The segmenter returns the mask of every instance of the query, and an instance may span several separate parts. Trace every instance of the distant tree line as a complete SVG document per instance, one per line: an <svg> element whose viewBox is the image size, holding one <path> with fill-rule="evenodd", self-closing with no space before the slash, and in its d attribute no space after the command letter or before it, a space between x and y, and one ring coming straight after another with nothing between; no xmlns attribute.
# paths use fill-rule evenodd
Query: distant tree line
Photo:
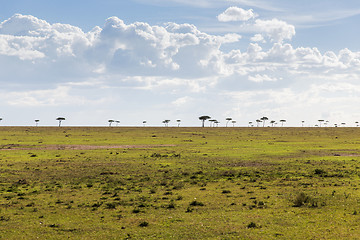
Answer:
<svg viewBox="0 0 360 240"><path fill-rule="evenodd" d="M283 127L287 120L283 119L278 121L274 120L269 120L269 118L264 116L254 121L249 121L248 124L249 127L274 127L279 126ZM336 123L330 124L330 121L322 119L318 119L318 124L312 125L307 126L310 127L346 127L346 122L341 122L340 124ZM203 115L199 117L202 127L205 127L205 122L208 121L210 122L209 127L218 127L220 123L217 119L213 119L207 115ZM225 127L228 127L230 122L234 128L237 121L230 117L225 118L226 124L225 122ZM118 120L108 119L108 127L112 127L114 123L119 127L120 121ZM65 117L57 117L56 119L58 122L58 126L61 127L62 121L66 121ZM171 120L167 119L162 121L165 127L168 127ZM176 120L177 127L180 127L182 121L179 119ZM35 126L38 126L40 121L39 119L35 119ZM300 126L305 127L305 122L303 119ZM358 127L360 126L358 121L356 121L354 126ZM142 123L145 128L147 121L143 120ZM4 119L0 118L0 122ZM270 125L266 125L267 122Z"/></svg>

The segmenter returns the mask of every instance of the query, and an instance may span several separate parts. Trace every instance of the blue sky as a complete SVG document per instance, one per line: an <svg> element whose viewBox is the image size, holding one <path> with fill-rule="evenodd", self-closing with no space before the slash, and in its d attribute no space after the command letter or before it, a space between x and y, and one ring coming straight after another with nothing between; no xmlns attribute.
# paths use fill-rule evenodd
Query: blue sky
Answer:
<svg viewBox="0 0 360 240"><path fill-rule="evenodd" d="M106 125L108 119L120 120L123 126L138 126L145 120L152 126L160 126L163 119L171 119L170 125L176 125L176 119L181 119L184 126L199 126L198 115L209 115L224 124L226 116L237 120L237 126L247 126L249 122L266 115L272 120L286 119L289 126L300 126L303 119L308 126L314 126L320 118L327 120L332 124L344 122L349 126L360 120L360 62L360 32L357 27L360 20L360 1L346 1L325 0L312 1L262 0L208 0L192 1L188 0L120 1L111 0L105 1L86 0L69 1L21 0L0 1L0 62L2 70L0 74L0 113L3 125L34 125L34 119L40 119L40 125L56 125L55 117L66 116L65 125Z"/></svg>

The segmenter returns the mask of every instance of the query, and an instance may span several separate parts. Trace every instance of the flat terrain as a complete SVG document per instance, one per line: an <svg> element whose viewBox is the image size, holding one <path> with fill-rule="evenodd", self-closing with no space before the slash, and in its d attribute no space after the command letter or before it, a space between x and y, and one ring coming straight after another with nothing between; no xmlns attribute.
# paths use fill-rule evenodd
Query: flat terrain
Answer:
<svg viewBox="0 0 360 240"><path fill-rule="evenodd" d="M0 239L228 239L360 239L360 128L155 128L138 128L108 127L104 128L72 127L0 127Z"/></svg>

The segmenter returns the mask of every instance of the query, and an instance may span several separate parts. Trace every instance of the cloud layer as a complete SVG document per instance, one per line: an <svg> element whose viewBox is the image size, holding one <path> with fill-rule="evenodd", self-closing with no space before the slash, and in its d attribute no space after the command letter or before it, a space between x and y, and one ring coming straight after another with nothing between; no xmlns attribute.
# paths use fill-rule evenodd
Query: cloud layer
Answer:
<svg viewBox="0 0 360 240"><path fill-rule="evenodd" d="M0 73L0 81L3 87L0 91L2 104L8 106L66 106L75 104L82 106L97 102L113 104L131 91L135 91L139 100L148 97L147 92L154 92L164 100L154 98L147 103L161 110L161 103L166 99L170 107L163 107L169 110L172 106L188 114L192 111L198 111L196 104L200 105L207 97L226 105L226 112L222 107L204 108L219 114L231 113L239 117L251 117L257 114L272 114L265 109L273 109L272 113L280 118L292 109L287 106L288 101L295 105L312 106L313 101L321 106L321 101L335 101L328 112L339 112L340 107L336 102L346 102L346 99L359 100L353 88L358 88L360 73L360 53L345 49L337 53L330 51L322 53L315 47L293 47L289 41L296 35L294 26L278 19L256 19L257 13L232 6L218 16L219 22L244 21L247 27L252 29L254 36L246 49L239 49L238 44L248 41L238 34L213 35L202 31L192 24L167 23L159 26L141 22L127 24L117 17L108 18L102 27L95 26L90 32L84 32L78 27L60 23L52 24L33 16L17 14L0 23L0 63L3 67ZM239 107L238 100L246 104L246 114ZM270 47L261 45L267 41L271 43Z"/></svg>

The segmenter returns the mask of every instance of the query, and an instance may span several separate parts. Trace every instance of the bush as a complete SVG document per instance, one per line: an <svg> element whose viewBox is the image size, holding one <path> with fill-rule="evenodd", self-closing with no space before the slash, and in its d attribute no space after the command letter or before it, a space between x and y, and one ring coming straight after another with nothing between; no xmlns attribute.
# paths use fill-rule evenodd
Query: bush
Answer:
<svg viewBox="0 0 360 240"><path fill-rule="evenodd" d="M326 173L326 171L322 169L315 169L314 173L317 175L325 175Z"/></svg>
<svg viewBox="0 0 360 240"><path fill-rule="evenodd" d="M115 209L116 208L116 204L114 203L106 203L106 207L104 208L109 209Z"/></svg>
<svg viewBox="0 0 360 240"><path fill-rule="evenodd" d="M135 209L132 210L132 213L140 213L140 209L135 208Z"/></svg>
<svg viewBox="0 0 360 240"><path fill-rule="evenodd" d="M191 202L190 205L191 206L203 206L205 205L201 202L199 202L195 200Z"/></svg>
<svg viewBox="0 0 360 240"><path fill-rule="evenodd" d="M139 226L142 227L146 227L150 224L148 222L144 221L140 223Z"/></svg>
<svg viewBox="0 0 360 240"><path fill-rule="evenodd" d="M175 204L172 202L171 201L167 207L169 209L174 209L175 208Z"/></svg>
<svg viewBox="0 0 360 240"><path fill-rule="evenodd" d="M246 226L248 227L246 228L258 228L258 225L256 223L252 222Z"/></svg>
<svg viewBox="0 0 360 240"><path fill-rule="evenodd" d="M315 200L309 196L308 196L304 193L302 192L298 194L294 201L294 207L300 207L306 205L312 207L317 207L317 203L316 200Z"/></svg>
<svg viewBox="0 0 360 240"><path fill-rule="evenodd" d="M294 207L300 207L304 205L308 200L309 197L308 196L307 197L305 193L301 192L302 193L298 194L294 201Z"/></svg>

